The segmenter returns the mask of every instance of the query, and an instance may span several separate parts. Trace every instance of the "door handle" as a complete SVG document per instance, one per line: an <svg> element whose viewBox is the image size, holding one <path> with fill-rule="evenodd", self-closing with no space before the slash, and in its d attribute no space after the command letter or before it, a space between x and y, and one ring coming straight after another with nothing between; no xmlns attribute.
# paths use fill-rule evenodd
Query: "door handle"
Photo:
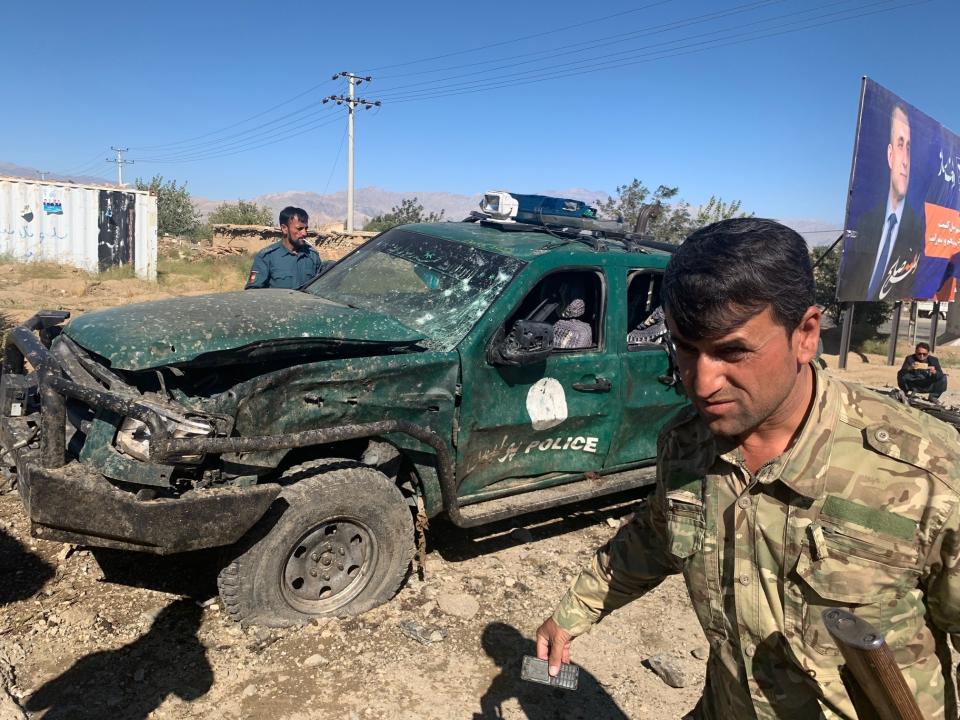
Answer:
<svg viewBox="0 0 960 720"><path fill-rule="evenodd" d="M599 376L594 383L574 383L572 386L574 390L585 392L609 392L612 388L611 382L607 379Z"/></svg>

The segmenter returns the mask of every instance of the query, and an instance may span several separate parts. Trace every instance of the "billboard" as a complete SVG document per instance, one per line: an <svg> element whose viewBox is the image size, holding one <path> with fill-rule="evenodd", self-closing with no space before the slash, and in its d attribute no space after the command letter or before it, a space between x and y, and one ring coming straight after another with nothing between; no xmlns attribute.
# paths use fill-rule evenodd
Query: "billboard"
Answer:
<svg viewBox="0 0 960 720"><path fill-rule="evenodd" d="M863 301L917 299L953 300L960 271L960 137L875 82L864 77L862 89L837 291L838 301Z"/></svg>

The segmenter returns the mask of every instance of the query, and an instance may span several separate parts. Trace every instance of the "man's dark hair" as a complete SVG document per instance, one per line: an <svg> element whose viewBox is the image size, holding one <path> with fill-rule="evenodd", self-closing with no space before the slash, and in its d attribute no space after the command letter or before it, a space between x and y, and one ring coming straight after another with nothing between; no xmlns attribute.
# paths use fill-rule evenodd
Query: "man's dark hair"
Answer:
<svg viewBox="0 0 960 720"><path fill-rule="evenodd" d="M808 308L815 303L815 286L806 242L797 232L773 220L758 218L735 218L714 223L691 234L672 257L665 272L662 291L664 307L681 335L691 340L718 337L729 333L769 306L776 321L789 333L798 326Z"/></svg>
<svg viewBox="0 0 960 720"><path fill-rule="evenodd" d="M921 349L921 348L927 350L928 354L930 351L930 345L926 342L922 341L917 343L915 347L915 351Z"/></svg>
<svg viewBox="0 0 960 720"><path fill-rule="evenodd" d="M288 225L292 219L298 219L306 224L309 221L309 217L307 213L304 209L292 206L284 207L279 214L279 225Z"/></svg>

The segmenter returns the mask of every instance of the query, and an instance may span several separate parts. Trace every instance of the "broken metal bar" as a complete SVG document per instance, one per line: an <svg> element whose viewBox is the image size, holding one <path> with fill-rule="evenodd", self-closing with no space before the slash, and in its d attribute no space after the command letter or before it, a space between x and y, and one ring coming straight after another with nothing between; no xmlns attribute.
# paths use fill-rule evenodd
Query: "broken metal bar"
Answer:
<svg viewBox="0 0 960 720"><path fill-rule="evenodd" d="M151 460L163 464L168 457L187 454L267 451L317 445L375 436L396 432L407 435L429 446L435 451L437 459L437 470L444 507L452 522L461 527L467 527L470 521L462 516L458 499L452 457L443 439L433 430L405 420L386 420L375 422L312 430L284 435L222 438L177 438L167 437L150 443Z"/></svg>
<svg viewBox="0 0 960 720"><path fill-rule="evenodd" d="M59 468L66 464L66 441L65 437L66 419L66 404L64 396L55 390L48 381L50 377L42 377L40 382L41 416L40 457L43 468L50 469Z"/></svg>

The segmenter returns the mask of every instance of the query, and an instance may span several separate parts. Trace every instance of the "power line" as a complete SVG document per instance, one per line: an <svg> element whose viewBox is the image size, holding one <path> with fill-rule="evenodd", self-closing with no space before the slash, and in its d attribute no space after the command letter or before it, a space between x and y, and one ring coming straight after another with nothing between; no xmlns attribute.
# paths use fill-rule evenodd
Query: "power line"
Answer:
<svg viewBox="0 0 960 720"><path fill-rule="evenodd" d="M490 79L440 85L430 88L398 95L394 91L386 90L384 96L396 101L401 99L405 100L422 95L433 95L448 88L458 90L489 85L493 83L502 83L508 78L521 78L525 76L546 73L543 77L549 79L558 75L563 76L568 73L563 68L574 70L605 70L635 63L625 62L619 63L601 62L597 61L619 58L623 60L692 48L699 50L699 42L689 43L700 38L721 34L726 34L709 42L716 43L727 40L745 37L747 41L770 36L765 34L750 38L751 32L731 32L743 27L767 23L800 14L807 14L810 10L803 10L753 22L742 24L737 28L728 28L700 33L615 53L513 73ZM858 7L824 14L812 19L817 20L874 6L888 4L895 0L877 0ZM845 3L847 0L840 0L814 9L819 10ZM838 21L851 19L862 15L842 17ZM687 44L671 48L667 46L687 42ZM665 48L652 52L642 52L653 48ZM767 30L791 25L787 23ZM794 29L806 29L807 26ZM500 69L508 69L508 65ZM925 2L929 0L919 0Z"/></svg>
<svg viewBox="0 0 960 720"><path fill-rule="evenodd" d="M65 176L82 174L98 166L102 163L104 153L109 152L110 148L106 147L97 152L94 156L83 162L69 166L67 170L57 171L57 175Z"/></svg>
<svg viewBox="0 0 960 720"><path fill-rule="evenodd" d="M392 102L411 102L449 97L572 77L707 51L815 28L925 3L931 0L900 3L895 0L879 0L827 13L821 11L851 2L844 0L738 24L734 27L707 31L610 53L555 64L547 61L617 44L641 37L661 34L686 27L757 10L784 0L756 0L737 6L597 39L565 45L563 50L542 50L445 67L400 73L393 77L441 73L457 69L502 63L496 67L395 86L381 95ZM338 118L325 119L325 108L305 107L235 133L224 133L287 106L284 101L231 125L183 140L166 144L138 146L140 150L169 148L168 152L138 158L140 162L168 163L195 162L234 155L285 141L333 122ZM671 1L662 0L641 7L564 27L458 51L381 67L403 67L507 45L553 34L623 16ZM490 73L532 64L540 66L490 77ZM333 78L306 90L310 93L335 79L351 74L339 73ZM808 18L773 24L780 20L818 13ZM92 163L87 163L74 173L92 170ZM376 103L357 100L366 108ZM478 74L489 77L466 80ZM342 141L334 167L342 151ZM341 103L350 99L340 96ZM758 29L744 32L750 26ZM354 74L359 81L367 79ZM352 119L352 106L347 118Z"/></svg>
<svg viewBox="0 0 960 720"><path fill-rule="evenodd" d="M396 103L439 98L485 91L501 88L575 76L651 62L744 43L828 25L899 9L897 6L852 14L856 10L860 10L880 4L886 4L892 0L882 0L859 7L824 15L808 20L803 24L774 32L746 33L736 33L704 43L699 42L653 53L646 53L647 58L600 63L592 59L510 74L493 79L463 83L454 83L449 86L411 92L405 95L391 96L389 92L383 93L391 102ZM846 16L823 22L813 22L822 18L847 12ZM932 0L918 0L899 6L908 7L925 3ZM567 70L557 70L566 66L572 66ZM523 78L526 74L534 77ZM634 50L633 55L639 54Z"/></svg>
<svg viewBox="0 0 960 720"><path fill-rule="evenodd" d="M290 130L296 130L304 127L322 117L331 115L328 107L310 108L313 116L299 119L292 119L273 128L268 131L255 133L249 137L232 140L225 138L221 141L201 145L185 149L181 152L172 152L142 159L145 162L173 161L183 158L191 158L201 155L242 147L249 143L255 143L263 139L282 136Z"/></svg>
<svg viewBox="0 0 960 720"><path fill-rule="evenodd" d="M363 70L364 73L377 71L390 68L407 66L479 51L558 33L573 29L580 29L586 25L599 23L611 19L643 11L661 5L667 4L673 0L659 0L639 7L598 18L582 20L574 24L485 45L399 63L379 66Z"/></svg>
<svg viewBox="0 0 960 720"><path fill-rule="evenodd" d="M161 164L175 164L215 159L234 155L275 144L297 137L314 130L337 121L339 117L335 117L321 121L313 123L295 132L285 132L279 137L267 141L240 147L227 152L215 152L203 155L153 159L154 158L142 158L140 162L149 162Z"/></svg>
<svg viewBox="0 0 960 720"><path fill-rule="evenodd" d="M341 141L339 146L325 186L323 194L325 195L328 191L334 173L339 162L339 158L343 148L347 135L346 129L341 137Z"/></svg>
<svg viewBox="0 0 960 720"><path fill-rule="evenodd" d="M251 136L245 139L254 139L264 133L257 132L266 128L277 129L288 126L297 122L296 117L308 113L319 113L328 108L320 108L314 105L308 105L282 117L258 125L243 131L224 136L220 139L188 144L169 152L169 155L187 154L192 152L216 147L220 145L229 144L229 140Z"/></svg>
<svg viewBox="0 0 960 720"><path fill-rule="evenodd" d="M685 40L728 32L730 27L652 44L586 59L577 60L515 73L510 77L514 77L551 70L557 70L562 67L583 65L582 63L620 56L631 56L642 50L679 43ZM434 84L454 79L516 67L539 61L535 59L514 63L509 63L484 70L398 86L383 93L388 96L400 89L426 84ZM687 21L679 21L632 33L629 35L658 35L666 31L702 22L724 16L722 13L712 13L707 15L692 18ZM479 80L466 83L456 83L436 86L430 89L432 91L447 87L462 86L466 87L472 84L483 84L491 80ZM542 51L536 54L544 55L543 60L555 57L563 57L571 54L565 50L560 52ZM573 51L575 53L582 52L611 44L604 39L585 48ZM783 0L765 0L761 2L739 7L749 9ZM769 18L748 23L741 24L740 27L769 22ZM850 0L838 0L834 4L842 4ZM798 13L807 13L811 10L805 10ZM879 0L887 3L893 0ZM619 35L611 37L623 37Z"/></svg>
<svg viewBox="0 0 960 720"><path fill-rule="evenodd" d="M261 117L280 108L287 106L288 101L284 101L266 109L244 119L227 126L196 136L182 140L163 144L135 146L135 150L159 149L177 146L217 134L234 128ZM317 90L330 83L330 80L326 80L301 92L304 95Z"/></svg>
<svg viewBox="0 0 960 720"><path fill-rule="evenodd" d="M758 9L768 5L781 3L787 0L758 0L724 10L707 13L680 20L650 26L641 29L573 43L564 44L560 51L553 48L528 52L438 68L434 68L384 76L385 79L429 74L484 65L534 56L545 56L546 58L583 52L596 47L624 42L633 37L659 34L666 31L697 24ZM524 60L516 65L527 64L537 60ZM467 75L486 72L482 70ZM426 80L425 82L434 82L438 80ZM448 78L440 78L441 81ZM404 85L396 87L408 87Z"/></svg>

